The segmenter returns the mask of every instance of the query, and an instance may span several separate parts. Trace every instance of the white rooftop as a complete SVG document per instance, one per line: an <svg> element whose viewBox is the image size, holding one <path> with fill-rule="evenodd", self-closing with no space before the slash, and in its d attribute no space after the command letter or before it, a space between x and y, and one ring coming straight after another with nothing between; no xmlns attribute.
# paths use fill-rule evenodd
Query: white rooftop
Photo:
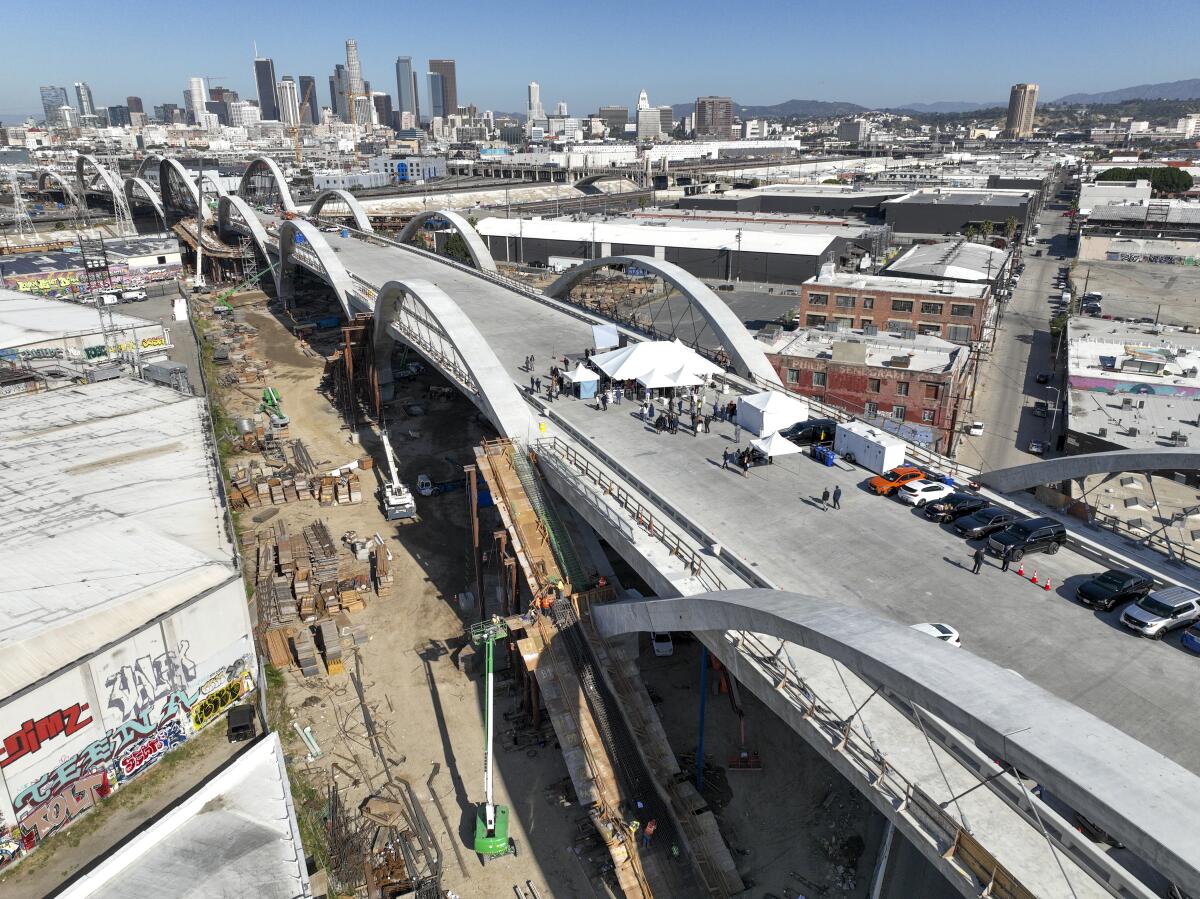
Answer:
<svg viewBox="0 0 1200 899"><path fill-rule="evenodd" d="M931 335L915 335L907 338L888 331L866 336L861 329L845 329L841 331L817 329L802 329L794 332L785 332L772 344L765 347L766 352L781 356L824 358L830 361L855 363L873 367L887 367L911 371L940 372L949 371L966 362L965 347ZM843 344L864 344L863 359L858 360L848 353L844 358L839 346ZM894 364L896 360L904 358L905 364Z"/></svg>
<svg viewBox="0 0 1200 899"><path fill-rule="evenodd" d="M811 256L823 253L836 238L832 233L800 234L703 227L660 227L630 223L626 221L594 222L590 221L578 222L559 219L528 219L488 217L481 220L476 228L484 236L602 243L704 249L738 249L740 232L740 251Z"/></svg>
<svg viewBox="0 0 1200 899"><path fill-rule="evenodd" d="M899 274L928 278L967 281L990 281L998 275L1009 256L1007 251L963 240L926 244L916 244L886 267L885 274Z"/></svg>
<svg viewBox="0 0 1200 899"><path fill-rule="evenodd" d="M0 349L11 349L69 336L96 333L102 330L98 311L92 306L44 298L17 291L0 289ZM112 316L114 325L120 329L156 325L160 323L114 312Z"/></svg>
<svg viewBox="0 0 1200 899"><path fill-rule="evenodd" d="M974 299L984 299L987 295L990 285L983 283L932 279L896 277L835 271L831 273L824 272L807 280L804 284L867 290L873 290Z"/></svg>
<svg viewBox="0 0 1200 899"><path fill-rule="evenodd" d="M272 732L208 780L196 792L116 850L59 895L65 899L126 899L130 896L197 898L251 896L257 899L305 899L312 895L279 736Z"/></svg>

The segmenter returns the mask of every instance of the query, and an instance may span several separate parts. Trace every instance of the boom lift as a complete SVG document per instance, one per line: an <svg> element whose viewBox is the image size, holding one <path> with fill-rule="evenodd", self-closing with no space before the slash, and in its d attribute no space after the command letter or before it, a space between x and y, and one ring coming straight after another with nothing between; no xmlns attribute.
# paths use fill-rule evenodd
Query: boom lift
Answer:
<svg viewBox="0 0 1200 899"><path fill-rule="evenodd" d="M502 619L493 614L492 619L472 624L469 629L469 635L473 645L483 644L485 648L485 750L484 767L485 801L478 809L475 828L474 849L484 864L490 859L517 853L516 842L508 836L509 810L507 806L497 805L493 802L493 760L492 743L494 727L493 672L494 643L508 635L507 627Z"/></svg>

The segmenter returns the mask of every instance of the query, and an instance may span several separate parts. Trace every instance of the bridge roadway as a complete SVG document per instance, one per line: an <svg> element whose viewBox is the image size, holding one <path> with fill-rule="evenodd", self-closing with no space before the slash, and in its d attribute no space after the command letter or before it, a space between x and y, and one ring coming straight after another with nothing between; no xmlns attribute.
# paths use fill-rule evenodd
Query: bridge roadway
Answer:
<svg viewBox="0 0 1200 899"><path fill-rule="evenodd" d="M720 468L723 449L734 446L732 425L714 423L712 435L657 435L636 418L636 406L627 403L600 413L591 402L566 399L553 403L553 410L668 502L780 588L829 597L880 613L902 623L945 621L960 630L966 648L1075 703L1200 775L1200 742L1195 737L1195 721L1200 720L1199 662L1172 638L1160 643L1139 638L1120 627L1116 613L1095 613L1071 600L1076 583L1101 569L1097 563L1067 548L1054 556L1030 555L1025 564L1054 585L1048 594L1011 572L1001 573L992 558L978 577L970 573L970 547L946 527L929 522L913 508L865 492L866 470L822 467L806 456L793 455L751 470L748 478ZM525 356L533 353L545 378L552 358L581 353L591 340L589 323L421 255L328 234L342 262L356 275L378 286L398 276L428 279L450 295L479 329L517 384L528 387L529 375L520 369ZM843 489L842 510L821 512L818 496L838 484Z"/></svg>

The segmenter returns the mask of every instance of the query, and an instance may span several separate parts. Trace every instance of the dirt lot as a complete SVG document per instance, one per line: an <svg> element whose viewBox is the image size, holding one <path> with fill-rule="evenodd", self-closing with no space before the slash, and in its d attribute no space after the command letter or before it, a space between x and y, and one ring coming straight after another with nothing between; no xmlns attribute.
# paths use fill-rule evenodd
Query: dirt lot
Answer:
<svg viewBox="0 0 1200 899"><path fill-rule="evenodd" d="M383 463L379 443L365 427L356 446L326 397L318 389L325 360L302 353L292 335L263 308L246 311L246 322L259 329L252 352L271 361L270 384L281 392L292 439L302 438L318 468L328 469L369 453L377 468L361 473L362 504L321 508L314 499L282 505L276 515L256 525L249 510L240 516L242 527L267 528L282 520L296 530L320 516L335 540L348 530L382 536L393 554L394 583L388 598L371 598L366 609L350 617L366 625L371 639L358 650L366 701L392 774L410 780L441 846L444 863L443 885L465 898L512 895L512 886L531 880L543 896L592 896L591 873L571 851L583 816L578 808L555 802L551 787L567 776L555 745L497 753L496 799L511 806L510 830L520 854L482 866L470 848L476 806L482 799L482 680L459 670L455 662L463 641L463 616L453 598L469 584L469 519L464 491L417 499L419 520L403 525L385 522L374 495ZM353 810L373 791L384 789L384 764L372 753L360 704L349 674L304 680L296 668L284 673L285 698L274 702L283 720L277 721L307 799L300 812L317 829L330 782L337 784L347 808ZM469 402L455 391L451 399L426 402L433 375L425 375L402 384L391 412L391 431L404 480L411 486L422 471L438 480L461 476L462 465L473 459L472 447L488 434ZM497 693L497 739L505 742L506 714L516 706L507 681L502 678ZM324 755L311 760L291 725L293 721L310 727ZM234 392L230 413L249 412L263 385ZM427 415L406 417L401 408L406 400L425 401ZM342 576L367 568L342 549ZM346 669L353 673L357 661L350 657Z"/></svg>

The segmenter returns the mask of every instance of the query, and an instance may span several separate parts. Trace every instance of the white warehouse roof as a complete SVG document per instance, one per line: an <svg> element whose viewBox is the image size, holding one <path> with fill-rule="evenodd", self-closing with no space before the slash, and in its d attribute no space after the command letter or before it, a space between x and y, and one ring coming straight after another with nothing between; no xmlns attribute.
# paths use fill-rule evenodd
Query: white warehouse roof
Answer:
<svg viewBox="0 0 1200 899"><path fill-rule="evenodd" d="M489 217L478 222L477 229L482 236L551 240L641 245L646 246L718 250L738 250L738 229L663 227L636 224L626 221L595 222L587 221L579 222L561 219L526 219ZM796 234L747 230L740 230L740 250L746 252L807 256L818 256L827 250L837 237L832 234Z"/></svg>
<svg viewBox="0 0 1200 899"><path fill-rule="evenodd" d="M12 349L74 335L98 333L102 330L99 314L94 306L49 299L17 291L0 289L0 349ZM112 316L115 327L121 329L156 325L160 323L115 312Z"/></svg>

